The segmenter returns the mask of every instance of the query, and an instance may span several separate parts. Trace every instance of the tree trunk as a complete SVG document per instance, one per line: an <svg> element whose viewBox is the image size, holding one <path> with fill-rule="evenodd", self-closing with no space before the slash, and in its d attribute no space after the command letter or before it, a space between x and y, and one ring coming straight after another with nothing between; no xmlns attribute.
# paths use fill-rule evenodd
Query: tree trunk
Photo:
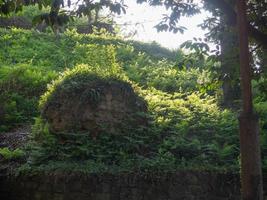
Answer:
<svg viewBox="0 0 267 200"><path fill-rule="evenodd" d="M246 0L237 0L238 21L239 35L240 57L240 73L242 93L243 105L243 109L239 119L240 133L241 164L241 186L242 200L263 200L262 178L261 165L260 149L259 138L259 127L258 118L253 111L252 100L251 77L252 72L249 61L248 33L248 28L246 12Z"/></svg>
<svg viewBox="0 0 267 200"><path fill-rule="evenodd" d="M221 47L221 69L222 77L221 79L223 83L222 85L223 93L223 106L231 109L236 107L235 103L238 99L239 101L241 97L239 82L238 78L236 78L239 74L239 56L237 50L238 52L238 37L237 32L236 30L225 23L226 20L222 20L224 21L220 22L226 24L220 39Z"/></svg>

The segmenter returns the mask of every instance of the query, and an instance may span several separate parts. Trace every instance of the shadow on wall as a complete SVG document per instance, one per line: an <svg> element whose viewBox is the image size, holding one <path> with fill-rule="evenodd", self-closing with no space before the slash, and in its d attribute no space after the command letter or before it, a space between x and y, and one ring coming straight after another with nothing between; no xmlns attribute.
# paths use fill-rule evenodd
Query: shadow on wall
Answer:
<svg viewBox="0 0 267 200"><path fill-rule="evenodd" d="M113 175L109 174L99 175L67 174L55 175L57 174L12 177L0 176L0 199L11 200L78 200L193 200L240 200L240 188L238 175L230 174L223 174L207 172L187 172L165 173L157 174L153 173L141 174L129 174Z"/></svg>

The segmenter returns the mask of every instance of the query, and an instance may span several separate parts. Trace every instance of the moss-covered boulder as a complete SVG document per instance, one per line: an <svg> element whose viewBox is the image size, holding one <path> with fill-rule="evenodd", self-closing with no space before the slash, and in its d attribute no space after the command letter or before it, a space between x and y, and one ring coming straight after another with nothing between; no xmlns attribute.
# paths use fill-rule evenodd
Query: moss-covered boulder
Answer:
<svg viewBox="0 0 267 200"><path fill-rule="evenodd" d="M49 125L50 131L54 133L59 133L63 132L67 133L84 132L88 132L93 135L96 135L103 131L113 134L122 134L130 129L140 125L144 125L145 121L143 113L147 111L147 107L145 102L142 98L138 96L134 88L128 81L119 76L94 69L87 66L80 66L66 72L57 80L51 85L47 93L42 97L41 104L41 116Z"/></svg>

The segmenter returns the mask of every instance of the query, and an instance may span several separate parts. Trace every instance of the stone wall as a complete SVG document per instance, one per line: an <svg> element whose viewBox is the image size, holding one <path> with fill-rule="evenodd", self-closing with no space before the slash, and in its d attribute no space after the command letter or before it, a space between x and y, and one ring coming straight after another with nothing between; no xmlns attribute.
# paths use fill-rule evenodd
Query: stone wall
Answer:
<svg viewBox="0 0 267 200"><path fill-rule="evenodd" d="M229 174L218 174L206 172L176 172L178 173L146 174L132 174L112 175L108 174L98 175L77 175L79 174L67 175L36 175L32 176L8 177L4 176L0 177L0 199L7 200L240 200L240 192L239 179L237 175Z"/></svg>

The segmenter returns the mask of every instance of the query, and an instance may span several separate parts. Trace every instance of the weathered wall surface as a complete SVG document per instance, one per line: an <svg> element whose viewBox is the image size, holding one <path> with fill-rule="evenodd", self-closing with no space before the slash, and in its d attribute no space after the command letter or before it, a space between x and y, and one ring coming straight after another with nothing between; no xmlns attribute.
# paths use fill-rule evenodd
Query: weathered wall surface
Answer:
<svg viewBox="0 0 267 200"><path fill-rule="evenodd" d="M0 199L7 200L240 200L240 192L239 179L237 175L227 174L220 174L201 172L178 172L170 174L148 174L102 175L48 175L23 176L15 178L8 178L4 176L0 177Z"/></svg>
<svg viewBox="0 0 267 200"><path fill-rule="evenodd" d="M65 132L65 134L75 132L88 131L92 134L96 135L100 132L105 131L111 134L118 134L124 132L128 132L130 128L135 128L146 124L146 118L137 114L141 112L147 113L147 106L145 100L138 96L130 84L119 80L101 80L101 76L96 80L88 80L83 79L79 80L78 75L75 77L71 77L71 81L63 83L63 86L58 86L41 110L41 114L43 119L48 122L52 133L60 133ZM79 86L72 86L72 79ZM91 76L87 74L87 79ZM82 76L86 76L85 72Z"/></svg>

